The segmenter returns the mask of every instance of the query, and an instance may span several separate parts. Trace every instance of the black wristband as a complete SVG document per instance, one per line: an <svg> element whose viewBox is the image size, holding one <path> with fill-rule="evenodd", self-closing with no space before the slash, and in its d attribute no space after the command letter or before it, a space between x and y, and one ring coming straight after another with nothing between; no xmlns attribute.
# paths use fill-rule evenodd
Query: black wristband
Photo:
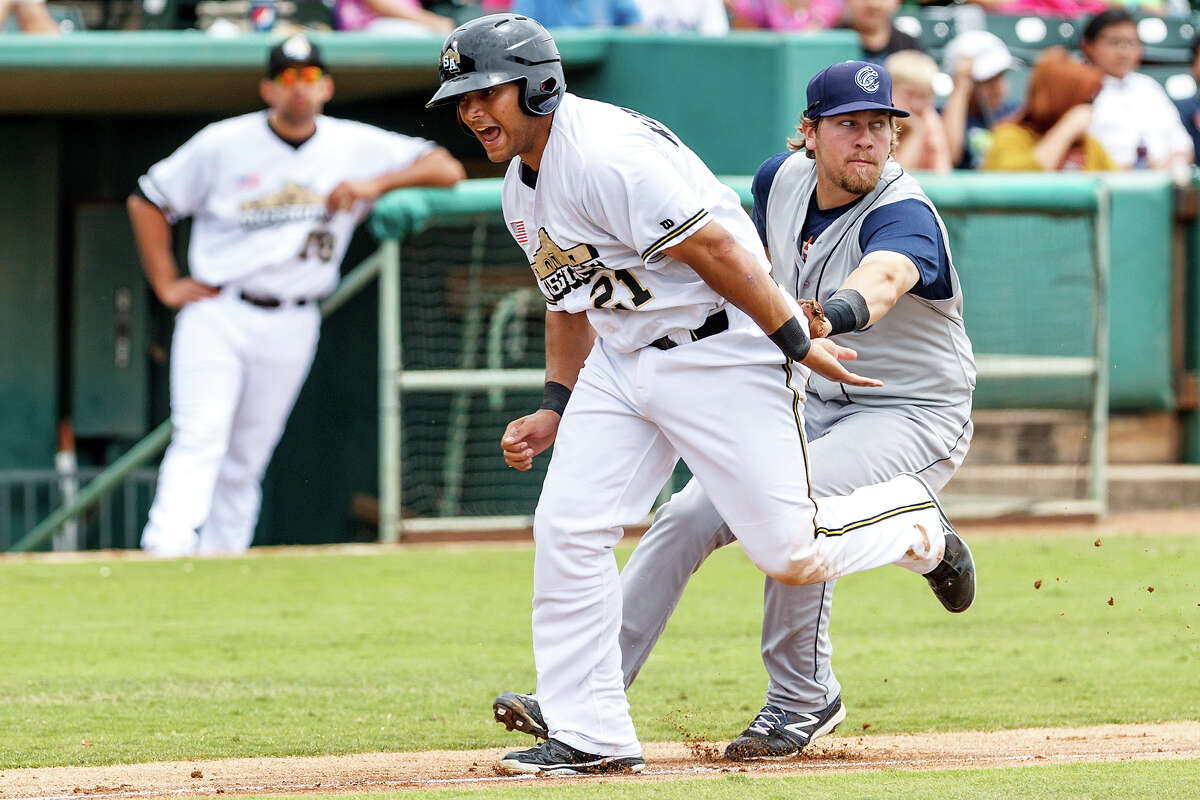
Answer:
<svg viewBox="0 0 1200 800"><path fill-rule="evenodd" d="M775 331L769 335L770 340L776 344L785 355L797 362L801 362L808 355L811 345L810 340L804 328L796 317L792 317Z"/></svg>
<svg viewBox="0 0 1200 800"><path fill-rule="evenodd" d="M545 384L542 402L539 408L551 410L562 416L564 412L571 394L572 390L560 383L553 381L547 381Z"/></svg>
<svg viewBox="0 0 1200 800"><path fill-rule="evenodd" d="M832 327L830 335L835 335L846 332L859 330L867 325L870 319L869 309L865 300L859 292L853 289L841 289L822 305L823 310Z"/></svg>

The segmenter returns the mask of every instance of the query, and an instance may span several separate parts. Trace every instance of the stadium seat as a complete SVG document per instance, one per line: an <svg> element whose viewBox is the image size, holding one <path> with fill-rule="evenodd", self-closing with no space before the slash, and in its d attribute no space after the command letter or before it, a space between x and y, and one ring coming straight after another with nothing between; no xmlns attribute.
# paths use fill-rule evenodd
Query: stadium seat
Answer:
<svg viewBox="0 0 1200 800"><path fill-rule="evenodd" d="M901 31L917 38L931 55L940 60L941 54L945 46L957 33L956 16L953 8L934 7L922 9L918 12L896 15L893 25Z"/></svg>
<svg viewBox="0 0 1200 800"><path fill-rule="evenodd" d="M1185 64L1190 62L1192 45L1196 37L1200 22L1194 18L1164 18L1147 16L1137 20L1137 30L1144 47L1143 61L1147 63L1172 64Z"/></svg>
<svg viewBox="0 0 1200 800"><path fill-rule="evenodd" d="M987 30L999 37L1007 45L1014 56L1029 63L1034 62L1041 50L1055 45L1074 50L1078 45L1082 24L1080 20L1069 18L989 14L986 19Z"/></svg>

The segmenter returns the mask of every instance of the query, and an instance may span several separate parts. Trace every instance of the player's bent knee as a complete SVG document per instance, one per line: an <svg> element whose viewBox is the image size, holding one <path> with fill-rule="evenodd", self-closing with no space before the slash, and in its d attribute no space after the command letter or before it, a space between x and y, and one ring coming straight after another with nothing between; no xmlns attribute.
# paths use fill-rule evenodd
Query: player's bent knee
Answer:
<svg viewBox="0 0 1200 800"><path fill-rule="evenodd" d="M799 586L810 585L824 582L830 579L829 569L823 558L817 553L804 558L787 558L773 559L768 563L757 562L759 567L767 576L780 583L791 586Z"/></svg>

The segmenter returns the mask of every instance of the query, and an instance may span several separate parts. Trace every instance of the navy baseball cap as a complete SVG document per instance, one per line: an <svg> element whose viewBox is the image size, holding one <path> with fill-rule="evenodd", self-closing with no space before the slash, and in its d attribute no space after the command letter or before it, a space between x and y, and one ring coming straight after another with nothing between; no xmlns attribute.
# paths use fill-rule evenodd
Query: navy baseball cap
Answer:
<svg viewBox="0 0 1200 800"><path fill-rule="evenodd" d="M897 117L909 117L909 112L892 106L892 82L890 74L880 65L862 61L848 61L834 64L822 70L809 81L806 92L808 105L804 113L805 117L812 119L867 110L884 110Z"/></svg>

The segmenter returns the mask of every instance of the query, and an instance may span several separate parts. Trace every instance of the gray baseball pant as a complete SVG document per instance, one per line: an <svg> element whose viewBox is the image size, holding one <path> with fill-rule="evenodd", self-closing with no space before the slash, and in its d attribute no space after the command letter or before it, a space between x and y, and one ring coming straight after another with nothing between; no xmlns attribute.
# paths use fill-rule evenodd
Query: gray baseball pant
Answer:
<svg viewBox="0 0 1200 800"><path fill-rule="evenodd" d="M815 496L845 495L862 486L884 481L906 471L918 473L936 491L942 488L961 464L971 441L970 402L948 407L912 406L876 407L828 401L809 395L805 404L805 426ZM635 680L674 610L690 577L713 551L735 539L694 478L658 510L653 524L640 541L621 574L623 597L623 620L620 638L625 688ZM766 702L792 712L822 710L842 691L831 666L832 646L828 632L835 581L807 586L789 586L765 579L761 648L769 679Z"/></svg>

